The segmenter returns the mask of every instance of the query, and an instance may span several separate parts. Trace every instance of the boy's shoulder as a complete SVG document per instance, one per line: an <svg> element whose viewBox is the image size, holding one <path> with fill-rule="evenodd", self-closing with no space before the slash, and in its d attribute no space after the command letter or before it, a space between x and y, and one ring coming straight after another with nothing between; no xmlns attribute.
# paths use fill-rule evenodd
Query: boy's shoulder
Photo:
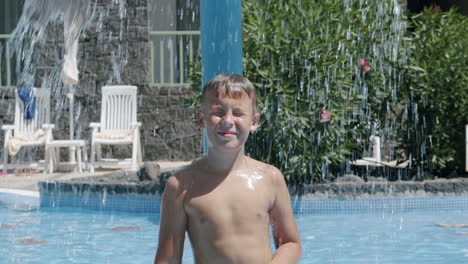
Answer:
<svg viewBox="0 0 468 264"><path fill-rule="evenodd" d="M268 175L280 177L283 177L281 171L276 167L272 165L255 159L248 157L248 161L250 165L250 166L254 167L258 169L264 173Z"/></svg>
<svg viewBox="0 0 468 264"><path fill-rule="evenodd" d="M167 183L174 185L178 187L183 187L184 183L186 182L193 177L194 174L198 173L201 169L201 158L193 160L190 164L189 164L180 168L173 172L171 176L168 179Z"/></svg>
<svg viewBox="0 0 468 264"><path fill-rule="evenodd" d="M174 175L178 175L180 176L188 173L191 171L196 170L202 166L200 164L203 158L198 158L191 161L191 162L185 165L180 167L171 174Z"/></svg>

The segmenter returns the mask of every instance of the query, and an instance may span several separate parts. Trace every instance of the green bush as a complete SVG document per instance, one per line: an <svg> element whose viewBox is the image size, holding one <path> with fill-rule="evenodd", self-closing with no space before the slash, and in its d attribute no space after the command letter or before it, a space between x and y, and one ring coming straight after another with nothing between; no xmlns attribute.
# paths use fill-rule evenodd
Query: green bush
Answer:
<svg viewBox="0 0 468 264"><path fill-rule="evenodd" d="M371 1L364 6L358 1L290 1L286 0L270 1L244 0L243 4L244 26L244 73L255 85L259 92L263 117L260 129L251 137L246 149L251 156L275 165L281 169L290 183L300 184L326 180L346 172L350 160L361 158L364 151L369 147L368 138L372 135L379 135L387 139L393 139L394 135L391 124L395 120L388 118L387 106L396 104L395 90L400 80L395 67L405 62L405 53L400 46L405 28L405 22L393 1ZM363 57L370 70L365 72L359 61ZM330 118L322 118L321 109L334 116Z"/></svg>
<svg viewBox="0 0 468 264"><path fill-rule="evenodd" d="M406 131L399 140L405 144L406 152L411 154L422 170L430 171L434 174L443 176L455 171L458 175L464 172L464 128L468 121L468 18L451 10L447 12L441 12L436 8L428 8L421 13L411 18L411 29L408 33L408 43L411 53L409 66L404 69L406 82L400 91L402 99L407 102L407 110L403 119L402 127Z"/></svg>

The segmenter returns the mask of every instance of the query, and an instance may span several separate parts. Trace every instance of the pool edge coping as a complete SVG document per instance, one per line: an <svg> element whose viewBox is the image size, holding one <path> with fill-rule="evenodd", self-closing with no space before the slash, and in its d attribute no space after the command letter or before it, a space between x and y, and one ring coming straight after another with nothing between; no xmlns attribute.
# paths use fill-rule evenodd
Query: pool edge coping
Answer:
<svg viewBox="0 0 468 264"><path fill-rule="evenodd" d="M33 191L17 189L12 189L0 188L0 193L6 193L18 195L27 196L37 198L39 199L40 198L40 194L39 191Z"/></svg>

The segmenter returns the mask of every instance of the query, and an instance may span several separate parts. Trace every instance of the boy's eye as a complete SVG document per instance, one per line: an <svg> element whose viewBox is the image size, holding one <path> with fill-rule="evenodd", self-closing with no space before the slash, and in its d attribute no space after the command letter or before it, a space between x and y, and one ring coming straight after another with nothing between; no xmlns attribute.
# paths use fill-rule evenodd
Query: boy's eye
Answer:
<svg viewBox="0 0 468 264"><path fill-rule="evenodd" d="M220 111L214 111L210 114L212 114L216 116L223 116L224 114L224 112Z"/></svg>
<svg viewBox="0 0 468 264"><path fill-rule="evenodd" d="M234 112L233 115L239 117L244 115L244 113L242 112Z"/></svg>

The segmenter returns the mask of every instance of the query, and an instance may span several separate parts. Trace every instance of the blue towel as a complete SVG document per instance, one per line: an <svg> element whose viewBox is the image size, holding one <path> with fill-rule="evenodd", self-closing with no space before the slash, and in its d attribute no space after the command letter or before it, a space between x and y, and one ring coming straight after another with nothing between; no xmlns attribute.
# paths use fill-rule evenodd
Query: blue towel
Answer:
<svg viewBox="0 0 468 264"><path fill-rule="evenodd" d="M33 90L32 88L17 88L17 93L20 98L23 102L24 106L24 119L33 119L35 114L35 108L36 102Z"/></svg>

